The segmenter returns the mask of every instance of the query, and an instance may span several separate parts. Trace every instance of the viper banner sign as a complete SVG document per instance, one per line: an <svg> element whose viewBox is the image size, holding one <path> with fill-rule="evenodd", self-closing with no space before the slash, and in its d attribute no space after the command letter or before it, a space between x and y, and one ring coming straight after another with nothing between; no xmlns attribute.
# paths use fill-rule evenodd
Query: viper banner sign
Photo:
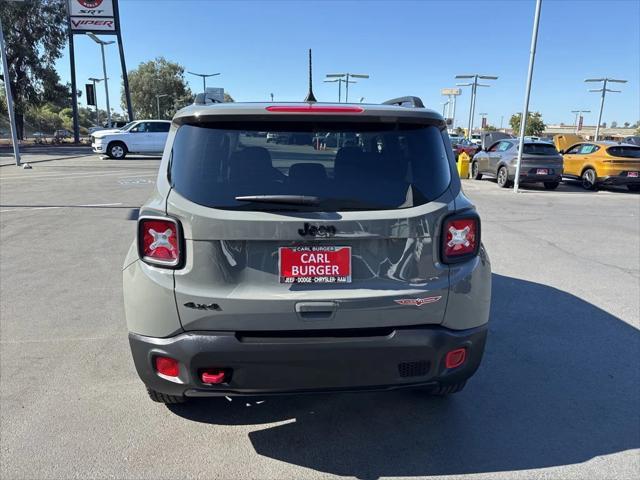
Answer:
<svg viewBox="0 0 640 480"><path fill-rule="evenodd" d="M116 24L116 17L113 3L113 0L68 0L70 28L73 33L77 33L94 32L103 34L108 33L115 34L117 29Z"/></svg>
<svg viewBox="0 0 640 480"><path fill-rule="evenodd" d="M133 114L129 89L128 79L120 26L118 0L67 0L67 17L69 29L69 43L71 78L73 97L73 117L74 141L79 143L79 132L75 64L74 35L81 34L90 34L95 41L101 44L104 66L104 45L110 43L101 41L96 35L116 35L122 71L122 76L129 121L133 121ZM106 67L104 73L105 88L107 88ZM93 104L95 104L95 90Z"/></svg>

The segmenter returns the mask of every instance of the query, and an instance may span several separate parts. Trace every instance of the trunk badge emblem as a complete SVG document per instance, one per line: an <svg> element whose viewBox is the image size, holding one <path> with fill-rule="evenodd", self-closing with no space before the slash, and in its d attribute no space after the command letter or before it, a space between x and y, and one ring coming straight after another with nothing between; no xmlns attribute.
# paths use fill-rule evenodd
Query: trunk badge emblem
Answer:
<svg viewBox="0 0 640 480"><path fill-rule="evenodd" d="M433 303L439 301L443 296L435 296L433 297L418 298L404 299L398 299L394 300L397 304L404 305L417 306L419 307L423 305Z"/></svg>

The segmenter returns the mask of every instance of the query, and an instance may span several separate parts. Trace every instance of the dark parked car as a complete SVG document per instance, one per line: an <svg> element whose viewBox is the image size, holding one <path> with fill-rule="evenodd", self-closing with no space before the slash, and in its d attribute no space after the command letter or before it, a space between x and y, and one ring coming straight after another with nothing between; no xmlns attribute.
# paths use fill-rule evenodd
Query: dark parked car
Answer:
<svg viewBox="0 0 640 480"><path fill-rule="evenodd" d="M546 142L534 142L528 141L524 143L519 182L520 184L543 183L545 188L551 190L557 188L562 178L563 168L563 159L554 146ZM499 186L505 188L511 185L516 175L516 165L518 150L518 138L506 138L495 142L489 148L474 155L471 166L471 178L478 180L485 176L495 177Z"/></svg>

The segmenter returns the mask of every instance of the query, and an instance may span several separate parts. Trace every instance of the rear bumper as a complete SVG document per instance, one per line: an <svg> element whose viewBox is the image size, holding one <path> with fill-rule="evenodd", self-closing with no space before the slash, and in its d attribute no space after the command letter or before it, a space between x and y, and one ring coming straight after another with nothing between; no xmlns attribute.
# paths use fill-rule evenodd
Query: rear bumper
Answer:
<svg viewBox="0 0 640 480"><path fill-rule="evenodd" d="M640 177L629 177L625 175L614 175L610 176L598 177L597 183L603 185L640 185Z"/></svg>
<svg viewBox="0 0 640 480"><path fill-rule="evenodd" d="M529 174L520 175L519 183L523 184L526 183L538 183L557 182L561 182L563 176L559 175L545 175ZM514 175L511 180L515 180L515 175Z"/></svg>
<svg viewBox="0 0 640 480"><path fill-rule="evenodd" d="M438 326L403 327L398 329L316 333L312 336L307 332L260 334L244 334L232 332L188 332L169 338L153 338L130 333L129 340L137 372L144 383L151 389L170 395L208 396L301 393L336 391L382 390L460 382L472 376L479 366L484 351L487 329L487 324L472 329L457 331ZM160 377L153 368L154 357L158 355L173 357L180 362L180 376L173 380ZM225 383L213 385L202 384L200 377L204 369L223 368L227 374ZM451 350L466 347L466 361L457 368L447 369L444 364L445 355Z"/></svg>

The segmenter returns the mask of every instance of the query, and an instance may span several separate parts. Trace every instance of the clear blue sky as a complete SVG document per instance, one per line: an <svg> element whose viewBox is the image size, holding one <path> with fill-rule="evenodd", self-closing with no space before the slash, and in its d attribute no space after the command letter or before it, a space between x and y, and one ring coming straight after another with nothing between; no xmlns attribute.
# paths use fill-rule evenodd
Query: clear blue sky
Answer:
<svg viewBox="0 0 640 480"><path fill-rule="evenodd" d="M442 111L441 88L455 86L454 75L475 72L500 76L489 88L479 89L476 112L487 112L490 123L497 126L522 108L535 0L486 1L265 1L119 0L127 66L130 71L140 63L161 55L196 72L222 72L207 86L222 86L238 101L265 101L273 92L277 101L299 101L306 95L306 48L313 48L315 93L320 101L337 101L337 84L322 84L325 73L348 71L372 75L351 87L351 101L379 102L400 95L419 95L431 109ZM640 120L640 1L586 0L544 0L543 4L530 109L541 111L546 123L573 123L572 109L591 109L584 123L596 124L599 98L583 80L588 77L610 77L628 79L628 84L613 87L624 92L608 94L602 121L633 122ZM98 46L86 36L75 36L78 85L83 85L89 76L103 76ZM120 68L116 46L107 47L111 105L120 108ZM467 124L470 89L465 88L458 102L456 124ZM68 52L57 64L62 79L69 80ZM201 78L186 75L193 92L201 91ZM104 87L98 88L98 101L104 109Z"/></svg>

